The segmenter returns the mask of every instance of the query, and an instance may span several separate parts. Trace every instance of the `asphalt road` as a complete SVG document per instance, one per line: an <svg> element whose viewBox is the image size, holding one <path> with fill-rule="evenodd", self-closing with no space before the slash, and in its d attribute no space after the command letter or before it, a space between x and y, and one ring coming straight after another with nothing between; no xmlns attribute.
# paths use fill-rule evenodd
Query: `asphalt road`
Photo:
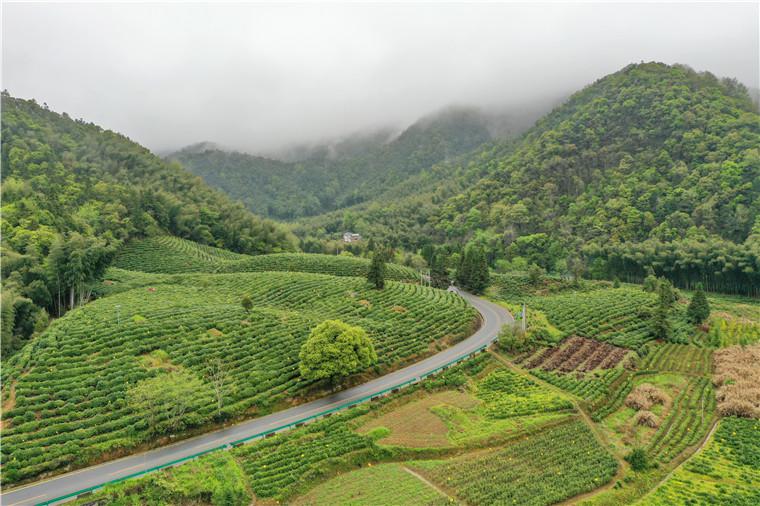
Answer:
<svg viewBox="0 0 760 506"><path fill-rule="evenodd" d="M263 432L281 427L387 390L407 381L416 379L454 360L467 355L492 342L497 336L503 324L514 321L511 315L502 307L469 294L461 294L480 312L483 321L479 330L469 337L453 346L433 356L409 366L368 382L314 401L212 432L148 451L72 472L3 492L0 496L0 504L7 506L28 506L42 503L171 462L208 450L232 443Z"/></svg>

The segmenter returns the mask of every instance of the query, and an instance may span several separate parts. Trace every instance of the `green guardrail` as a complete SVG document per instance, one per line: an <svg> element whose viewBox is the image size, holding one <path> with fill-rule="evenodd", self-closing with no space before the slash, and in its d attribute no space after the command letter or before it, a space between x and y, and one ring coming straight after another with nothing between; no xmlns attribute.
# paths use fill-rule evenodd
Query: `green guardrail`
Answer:
<svg viewBox="0 0 760 506"><path fill-rule="evenodd" d="M291 429L298 425L305 424L313 420L357 405L385 395L389 392L400 389L421 381L447 368L456 363L470 358L478 353L486 350L490 342L472 351L466 353L422 375L352 401L347 402L338 406L278 427L264 431L209 449L137 472L133 473L90 487L86 488L42 502L36 504L36 506L46 506L69 499L87 495L104 487L177 465L213 452L239 446L247 442L279 432Z"/></svg>

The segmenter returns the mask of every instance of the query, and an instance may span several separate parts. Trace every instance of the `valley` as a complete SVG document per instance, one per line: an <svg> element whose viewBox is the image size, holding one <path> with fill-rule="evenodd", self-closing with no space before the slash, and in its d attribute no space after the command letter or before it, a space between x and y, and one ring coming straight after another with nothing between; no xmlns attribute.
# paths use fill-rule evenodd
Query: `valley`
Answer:
<svg viewBox="0 0 760 506"><path fill-rule="evenodd" d="M246 153L203 142L159 156L124 135L2 92L2 400L0 464L3 504L276 506L523 505L756 505L760 500L760 130L758 107L742 83L677 64L641 61L601 77L557 104L498 114L462 106L445 107L395 130L381 129L306 147L293 144L279 151Z"/></svg>

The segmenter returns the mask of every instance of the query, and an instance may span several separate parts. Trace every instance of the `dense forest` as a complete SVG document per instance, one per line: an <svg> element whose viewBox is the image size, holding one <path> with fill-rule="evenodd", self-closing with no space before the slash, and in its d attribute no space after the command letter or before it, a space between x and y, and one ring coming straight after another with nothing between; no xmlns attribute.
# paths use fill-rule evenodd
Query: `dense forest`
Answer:
<svg viewBox="0 0 760 506"><path fill-rule="evenodd" d="M649 267L685 288L701 282L707 289L758 295L760 288L760 200L760 117L744 86L733 80L696 72L684 66L652 63L631 65L583 89L536 124L516 143L494 145L472 153L449 171L455 176L419 195L381 200L301 222L297 232L302 236L332 234L346 228L414 250L428 242L461 246L473 241L485 247L492 265L523 267L532 262L555 272L584 271L588 276L642 281ZM482 175L477 182L451 195L467 175Z"/></svg>
<svg viewBox="0 0 760 506"><path fill-rule="evenodd" d="M89 299L89 283L100 276L121 244L130 239L166 232L198 242L245 253L261 253L297 250L297 240L281 226L258 217L220 192L211 188L176 164L167 163L124 136L49 110L33 101L17 99L2 92L2 312L2 348L6 354L47 323L48 315L57 316Z"/></svg>
<svg viewBox="0 0 760 506"><path fill-rule="evenodd" d="M434 165L471 151L491 139L491 119L475 109L451 108L420 120L393 138L388 131L382 131L373 136L357 136L334 145L327 145L300 151L305 160L283 161L237 152L230 152L219 149L198 149L192 146L169 156L183 164L190 171L204 178L207 183L223 190L243 202L256 213L279 219L288 220L315 215L350 206L369 200L393 186L403 183L413 184L410 179ZM511 127L517 129L527 124L527 116L512 119Z"/></svg>

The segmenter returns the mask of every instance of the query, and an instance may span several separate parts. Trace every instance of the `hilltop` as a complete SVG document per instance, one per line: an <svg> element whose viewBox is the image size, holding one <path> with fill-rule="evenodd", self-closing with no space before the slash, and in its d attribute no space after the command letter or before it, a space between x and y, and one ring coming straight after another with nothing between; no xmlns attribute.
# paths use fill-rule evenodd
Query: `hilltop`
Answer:
<svg viewBox="0 0 760 506"><path fill-rule="evenodd" d="M694 71L685 66L648 63L629 66L586 87L569 98L516 141L486 146L458 161L449 178L425 188L422 194L387 198L304 221L296 231L303 236L341 230L349 217L357 232L396 241L408 249L421 248L425 243L448 244L457 249L472 239L484 246L493 262L520 258L552 270L565 271L567 259L581 259L592 276L640 281L649 265L684 288L699 281L711 289L754 294L760 285L758 252L760 189L760 117L745 88L736 81Z"/></svg>
<svg viewBox="0 0 760 506"><path fill-rule="evenodd" d="M280 219L289 220L320 214L371 200L391 187L402 184L413 184L414 177L436 165L469 152L493 139L492 133L503 134L524 128L534 117L493 118L478 110L464 107L453 107L419 120L397 135L387 130L380 130L371 134L357 135L339 142L305 148L296 148L285 154L284 160L194 145L170 155L169 159L177 160L208 183L223 190L243 202L256 213Z"/></svg>

